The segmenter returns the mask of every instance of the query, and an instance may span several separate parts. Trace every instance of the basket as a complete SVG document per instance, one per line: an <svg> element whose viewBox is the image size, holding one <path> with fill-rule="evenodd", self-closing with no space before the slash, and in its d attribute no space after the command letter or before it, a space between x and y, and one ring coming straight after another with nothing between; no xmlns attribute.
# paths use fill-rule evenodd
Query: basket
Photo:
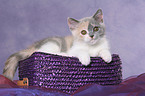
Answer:
<svg viewBox="0 0 145 96"><path fill-rule="evenodd" d="M71 94L75 91L80 87L87 84L91 84L110 85L115 85L120 84L122 80L121 61L118 55L117 54L113 54L112 56L112 60L109 64L105 62L104 61L104 60L99 57L91 57L91 63L87 66L82 65L76 57L70 57L57 55L40 52L35 52L28 58L19 62L19 79L21 80L24 78L28 78L29 82L29 86L38 86L47 88L51 88L60 90L67 93Z"/></svg>

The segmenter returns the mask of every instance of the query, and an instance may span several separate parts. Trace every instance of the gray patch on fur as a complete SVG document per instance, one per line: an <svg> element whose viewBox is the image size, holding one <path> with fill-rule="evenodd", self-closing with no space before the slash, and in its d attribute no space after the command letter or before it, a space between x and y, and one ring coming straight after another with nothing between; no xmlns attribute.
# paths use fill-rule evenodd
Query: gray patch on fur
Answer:
<svg viewBox="0 0 145 96"><path fill-rule="evenodd" d="M67 51L67 47L66 42L64 38L60 38L61 42L61 52L66 52Z"/></svg>
<svg viewBox="0 0 145 96"><path fill-rule="evenodd" d="M9 69L4 68L3 70L3 74Z"/></svg>
<svg viewBox="0 0 145 96"><path fill-rule="evenodd" d="M55 40L52 38L47 38L45 39L44 39L38 42L36 42L35 48L38 49L42 47L40 46L42 46L48 42L52 42L58 44L56 45L60 46L59 42Z"/></svg>
<svg viewBox="0 0 145 96"><path fill-rule="evenodd" d="M15 57L20 60L23 58L22 55L19 54L19 52L17 53L12 54L9 58L14 57Z"/></svg>
<svg viewBox="0 0 145 96"><path fill-rule="evenodd" d="M16 53L15 53L11 55L8 59L8 60L12 58L13 57L14 57L18 60L22 60L23 58L21 54L18 53L20 52ZM5 67L3 70L3 72L4 74L7 70ZM8 62L4 64L6 65L4 66L6 66L10 63ZM16 70L18 66L16 66L15 70L16 72Z"/></svg>
<svg viewBox="0 0 145 96"><path fill-rule="evenodd" d="M105 34L105 26L98 22L92 17L88 18L86 18L81 21L83 22L87 22L88 21L89 22L88 29L90 38L93 34L95 36L96 34L96 38L94 39L97 39L99 37L103 37ZM96 26L98 26L100 28L99 31L95 32L93 32L93 28Z"/></svg>
<svg viewBox="0 0 145 96"><path fill-rule="evenodd" d="M100 23L98 22L96 22L94 18L90 17L88 18L86 18L81 21L87 22L88 20L90 24L97 25Z"/></svg>
<svg viewBox="0 0 145 96"><path fill-rule="evenodd" d="M93 30L94 26L93 26L89 23L88 27L89 35L90 37L94 36L94 34Z"/></svg>
<svg viewBox="0 0 145 96"><path fill-rule="evenodd" d="M40 47L49 42L53 42L54 43L61 48L61 52L66 52L67 50L66 46L66 42L64 38L59 37L56 37L52 38L47 38L38 42L36 42L35 48L37 49L42 48Z"/></svg>

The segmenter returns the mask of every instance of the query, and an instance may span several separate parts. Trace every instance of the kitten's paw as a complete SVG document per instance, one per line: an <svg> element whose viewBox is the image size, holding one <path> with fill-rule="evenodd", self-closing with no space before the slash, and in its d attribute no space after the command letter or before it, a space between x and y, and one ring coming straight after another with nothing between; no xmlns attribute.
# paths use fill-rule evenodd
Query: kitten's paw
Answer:
<svg viewBox="0 0 145 96"><path fill-rule="evenodd" d="M102 51L100 54L101 57L105 62L110 63L112 61L112 57L110 52L108 51Z"/></svg>
<svg viewBox="0 0 145 96"><path fill-rule="evenodd" d="M89 55L87 56L83 55L78 57L80 62L84 65L86 66L90 64L90 56Z"/></svg>
<svg viewBox="0 0 145 96"><path fill-rule="evenodd" d="M110 63L112 61L112 57L111 54L104 54L101 56L104 61L108 63Z"/></svg>
<svg viewBox="0 0 145 96"><path fill-rule="evenodd" d="M72 51L71 49L68 53L68 56L71 57L77 57L82 64L86 66L90 64L90 56L86 51L76 50L78 51L74 50Z"/></svg>

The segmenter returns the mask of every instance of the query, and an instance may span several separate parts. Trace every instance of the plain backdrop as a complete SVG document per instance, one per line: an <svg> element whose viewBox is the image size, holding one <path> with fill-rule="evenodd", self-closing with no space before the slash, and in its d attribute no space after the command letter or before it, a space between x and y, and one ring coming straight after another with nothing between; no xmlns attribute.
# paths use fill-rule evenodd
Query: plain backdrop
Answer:
<svg viewBox="0 0 145 96"><path fill-rule="evenodd" d="M47 37L56 36L63 36L70 35L71 33L68 28L67 23L67 17L72 17L76 19L80 19L84 17L91 16L96 12L99 7L103 10L104 17L104 21L106 25L106 31L107 37L110 43L111 49L112 54L119 54L122 61L123 73L123 78L126 78L130 76L138 75L145 72L145 0L0 0L0 74L2 74L3 67L6 60L11 54L23 49L30 45L34 42L42 39ZM14 79L18 79L18 75L17 72Z"/></svg>

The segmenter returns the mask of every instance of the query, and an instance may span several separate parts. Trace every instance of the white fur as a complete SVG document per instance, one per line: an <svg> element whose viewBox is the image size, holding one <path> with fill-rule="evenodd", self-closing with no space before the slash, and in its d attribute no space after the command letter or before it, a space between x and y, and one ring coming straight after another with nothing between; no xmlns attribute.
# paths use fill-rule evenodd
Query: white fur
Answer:
<svg viewBox="0 0 145 96"><path fill-rule="evenodd" d="M90 57L103 57L101 58L105 60L103 61L109 62L107 63L111 62L112 59L111 54L109 50L108 42L107 41L105 37L103 38L102 38L93 45L92 43L92 45L87 43L87 42L82 41L74 40L73 45L70 49L66 55L66 53L62 53L60 49L60 48L61 47L56 44L52 42L49 42L45 44L38 50L36 51L42 52L56 54L58 55L69 56L77 57L82 64L87 66L88 65L90 64ZM94 42L96 42L95 40Z"/></svg>
<svg viewBox="0 0 145 96"><path fill-rule="evenodd" d="M83 65L87 65L90 64L90 57L102 57L105 61L109 63L109 61L110 63L112 59L111 54L109 50L108 42L107 41L105 37L103 38L101 38L96 44L92 45L90 45L82 41L74 41L72 48L68 51L69 56L73 56L78 57L80 61Z"/></svg>
<svg viewBox="0 0 145 96"><path fill-rule="evenodd" d="M54 54L65 56L69 56L65 53L63 52L61 52L61 50L60 46L59 46L56 44L52 42L49 42L47 43L42 46L40 46L42 47L35 51L40 52L42 52Z"/></svg>
<svg viewBox="0 0 145 96"><path fill-rule="evenodd" d="M60 53L60 47L56 44L52 42L49 42L47 43L42 46L41 45L41 49L40 47L37 51L42 52L55 54Z"/></svg>

